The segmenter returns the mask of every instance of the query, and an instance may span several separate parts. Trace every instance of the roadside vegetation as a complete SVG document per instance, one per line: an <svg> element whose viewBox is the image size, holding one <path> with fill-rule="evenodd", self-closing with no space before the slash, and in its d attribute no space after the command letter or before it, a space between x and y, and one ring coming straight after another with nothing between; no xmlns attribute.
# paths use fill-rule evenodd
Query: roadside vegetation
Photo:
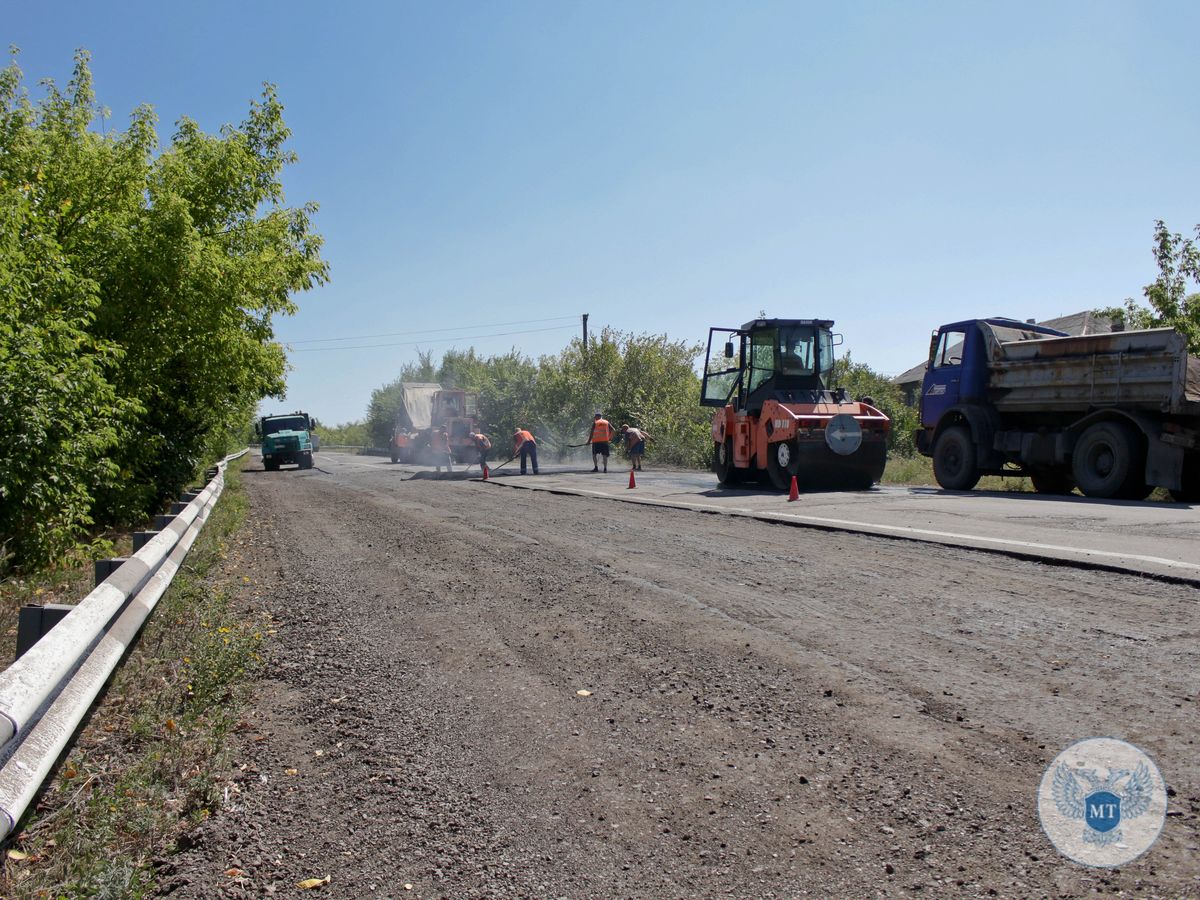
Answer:
<svg viewBox="0 0 1200 900"><path fill-rule="evenodd" d="M142 897L152 893L158 861L186 831L212 814L223 802L214 777L229 766L226 737L238 724L247 682L261 664L260 649L270 630L270 622L245 619L231 604L231 590L245 586L212 582L215 567L231 554L231 538L245 518L246 504L238 473L231 465L223 494L179 573L105 691L91 719L47 781L40 799L5 850L0 896L16 898L101 897ZM49 575L0 585L0 598L7 614L27 599L80 599L90 586L91 561L80 556Z"/></svg>
<svg viewBox="0 0 1200 900"><path fill-rule="evenodd" d="M346 424L335 426L328 426L320 423L314 430L320 439L322 447L339 446L345 446L359 448L366 448L372 445L368 429L363 422L351 422Z"/></svg>
<svg viewBox="0 0 1200 900"><path fill-rule="evenodd" d="M169 143L160 146L153 109L140 105L123 132L112 127L94 92L87 52L77 53L73 76L65 89L43 81L36 101L25 86L16 51L0 75L0 385L0 576L52 564L90 532L137 522L178 492L210 461L243 444L259 399L283 394L286 363L282 346L273 340L272 319L296 311L292 295L324 281L328 273L310 220L316 206L286 207L279 175L294 159L276 90L268 84L241 124L207 135L190 119L179 120Z"/></svg>
<svg viewBox="0 0 1200 900"><path fill-rule="evenodd" d="M1099 314L1124 323L1127 328L1142 329L1165 327L1173 328L1187 338L1190 354L1200 355L1200 293L1188 290L1200 285L1200 225L1195 226L1195 239L1171 232L1161 219L1155 222L1152 250L1159 272L1155 280L1143 289L1146 306L1128 297L1122 306L1098 310Z"/></svg>

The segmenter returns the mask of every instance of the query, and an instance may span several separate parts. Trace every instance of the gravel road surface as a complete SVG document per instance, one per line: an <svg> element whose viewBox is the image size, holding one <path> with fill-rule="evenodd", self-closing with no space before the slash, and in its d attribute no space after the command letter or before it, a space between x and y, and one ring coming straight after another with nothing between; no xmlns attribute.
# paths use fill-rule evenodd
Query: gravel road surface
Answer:
<svg viewBox="0 0 1200 900"><path fill-rule="evenodd" d="M162 891L178 897L251 896L425 897L504 896L1078 896L1098 892L1171 897L1200 895L1199 593L1193 588L1132 576L1017 560L963 549L457 481L415 479L399 468L347 465L328 455L314 471L245 472L252 512L221 576L251 611L268 611L275 621L269 665L241 730L224 806L162 868ZM1087 869L1059 856L1039 827L1035 792L1047 764L1070 743L1098 735L1123 738L1152 755L1170 789L1167 825L1149 853L1117 870ZM308 892L298 882L329 876L327 884Z"/></svg>

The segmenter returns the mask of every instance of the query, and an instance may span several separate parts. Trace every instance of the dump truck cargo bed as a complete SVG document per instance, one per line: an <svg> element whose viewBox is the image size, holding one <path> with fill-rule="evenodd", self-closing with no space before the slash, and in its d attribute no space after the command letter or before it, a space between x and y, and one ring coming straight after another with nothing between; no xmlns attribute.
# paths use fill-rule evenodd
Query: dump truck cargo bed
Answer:
<svg viewBox="0 0 1200 900"><path fill-rule="evenodd" d="M397 424L411 430L427 429L431 426L433 398L443 387L437 383L425 383L407 382L401 384L401 403L398 413Z"/></svg>
<svg viewBox="0 0 1200 900"><path fill-rule="evenodd" d="M1185 337L1168 328L1030 340L1002 340L1005 329L981 323L989 351L987 394L999 412L1075 412L1108 406L1180 415L1200 414L1200 358L1188 355Z"/></svg>

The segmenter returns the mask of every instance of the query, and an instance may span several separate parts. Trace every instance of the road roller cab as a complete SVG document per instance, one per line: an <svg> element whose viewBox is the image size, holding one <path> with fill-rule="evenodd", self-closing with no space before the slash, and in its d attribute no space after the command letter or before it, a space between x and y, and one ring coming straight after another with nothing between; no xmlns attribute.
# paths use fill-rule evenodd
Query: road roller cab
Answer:
<svg viewBox="0 0 1200 900"><path fill-rule="evenodd" d="M788 488L794 475L800 487L810 489L865 489L882 477L890 420L866 398L854 401L844 389L833 387L834 346L840 342L831 320L761 318L737 328L710 328L701 404L719 408L712 422L713 468L723 486L753 478L766 479L781 491Z"/></svg>

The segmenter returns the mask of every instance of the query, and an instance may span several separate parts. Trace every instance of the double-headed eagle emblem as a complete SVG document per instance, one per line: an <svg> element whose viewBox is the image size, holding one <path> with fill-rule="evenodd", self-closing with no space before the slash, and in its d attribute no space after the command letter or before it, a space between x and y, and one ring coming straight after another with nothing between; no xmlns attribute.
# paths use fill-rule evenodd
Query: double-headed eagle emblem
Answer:
<svg viewBox="0 0 1200 900"><path fill-rule="evenodd" d="M1137 818L1148 810L1152 797L1153 781L1146 763L1139 763L1132 773L1127 769L1112 769L1104 779L1093 769L1078 769L1073 771L1064 763L1060 763L1054 773L1052 789L1053 798L1058 811L1069 819L1082 819L1084 823L1083 842L1102 847L1116 843L1123 838L1119 826L1121 821ZM1082 786L1077 777L1087 783L1087 787Z"/></svg>

